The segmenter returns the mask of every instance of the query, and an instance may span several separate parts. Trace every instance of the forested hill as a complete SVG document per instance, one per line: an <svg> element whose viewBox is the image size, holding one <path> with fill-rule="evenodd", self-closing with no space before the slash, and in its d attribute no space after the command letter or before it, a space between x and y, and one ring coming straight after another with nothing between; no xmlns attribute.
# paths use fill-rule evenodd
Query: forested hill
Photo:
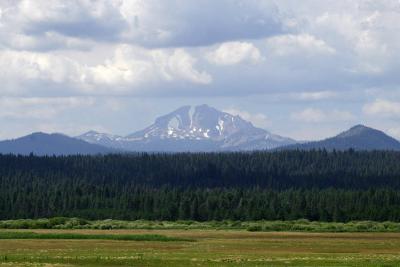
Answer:
<svg viewBox="0 0 400 267"><path fill-rule="evenodd" d="M158 154L46 157L0 155L0 219L64 216L76 216L95 219L100 218L145 219L187 219L204 220L237 219L292 219L305 218L315 220L330 220L341 221L361 219L400 221L400 152L369 152L283 151L279 152L192 154Z"/></svg>

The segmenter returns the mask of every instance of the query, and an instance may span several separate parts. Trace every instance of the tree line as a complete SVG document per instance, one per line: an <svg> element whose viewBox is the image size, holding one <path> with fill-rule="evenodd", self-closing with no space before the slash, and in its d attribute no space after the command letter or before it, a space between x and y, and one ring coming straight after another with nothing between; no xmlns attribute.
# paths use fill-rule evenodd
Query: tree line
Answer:
<svg viewBox="0 0 400 267"><path fill-rule="evenodd" d="M332 221L348 221L355 220L400 221L400 152L357 152L353 151L331 152L321 151L299 151L236 153L204 153L148 154L92 156L39 157L33 155L27 156L0 155L0 219L34 218L64 216L92 219L103 219L108 218L134 220L138 219L161 220L267 220L291 220L304 218L309 220Z"/></svg>

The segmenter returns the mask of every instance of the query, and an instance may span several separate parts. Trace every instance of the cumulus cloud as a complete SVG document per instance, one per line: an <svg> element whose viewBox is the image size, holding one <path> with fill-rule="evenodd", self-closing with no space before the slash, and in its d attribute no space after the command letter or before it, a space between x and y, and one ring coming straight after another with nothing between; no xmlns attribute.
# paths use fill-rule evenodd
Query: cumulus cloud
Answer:
<svg viewBox="0 0 400 267"><path fill-rule="evenodd" d="M126 45L116 47L114 56L100 64L89 66L80 62L64 56L31 52L7 51L0 52L0 72L3 78L3 86L0 91L4 95L10 95L43 94L47 95L68 94L111 94L125 92L134 93L138 91L140 85L161 82L184 82L202 84L209 84L212 80L211 75L204 71L196 70L195 65L197 60L183 49L162 50L148 50L143 48ZM56 89L63 91L57 93Z"/></svg>
<svg viewBox="0 0 400 267"><path fill-rule="evenodd" d="M39 36L49 32L55 32L67 36L89 38L102 40L115 39L125 29L126 23L121 14L118 8L118 1L103 1L75 0L66 2L58 0L46 1L48 0L23 0L21 1L15 1L13 5L9 6L4 13L2 17L6 22L14 25L19 28L21 32L28 35Z"/></svg>
<svg viewBox="0 0 400 267"><path fill-rule="evenodd" d="M181 0L170 2L154 0L101 0L97 1L81 0L64 1L60 0L21 0L17 1L7 1L1 9L1 23L11 27L26 39L30 37L39 38L50 32L69 37L84 38L100 41L124 42L149 47L203 46L231 40L250 38L262 38L283 32L283 27L279 19L279 11L273 2L263 2L255 0L247 1L235 1L225 0L219 1L205 0L200 3L193 0ZM224 9L224 16L220 11Z"/></svg>
<svg viewBox="0 0 400 267"><path fill-rule="evenodd" d="M400 117L400 102L391 101L383 99L376 99L374 102L364 105L363 110L367 115L377 115L395 117Z"/></svg>
<svg viewBox="0 0 400 267"><path fill-rule="evenodd" d="M291 116L292 119L298 121L309 123L331 122L338 121L350 121L354 119L354 115L347 111L334 110L329 112L326 112L322 110L314 108L306 108L304 110L292 113Z"/></svg>
<svg viewBox="0 0 400 267"><path fill-rule="evenodd" d="M271 52L279 56L289 56L293 54L305 53L314 54L335 54L335 49L331 47L324 41L315 37L315 36L308 34L302 34L296 35L290 34L288 35L283 35L269 38L267 41L267 44Z"/></svg>
<svg viewBox="0 0 400 267"><path fill-rule="evenodd" d="M255 63L259 62L262 58L260 51L254 44L247 42L228 42L222 44L211 52L207 54L207 59L212 63L218 65L233 65L245 62Z"/></svg>
<svg viewBox="0 0 400 267"><path fill-rule="evenodd" d="M116 49L114 57L103 64L89 68L88 76L87 80L96 84L103 84L115 86L121 86L123 90L131 90L130 86L139 85L146 82L153 82L159 79L169 82L182 80L193 83L204 84L209 84L212 80L211 75L204 71L200 71L195 68L196 59L183 49L175 49L171 51L167 50L148 50L137 47L133 47L126 45L122 45Z"/></svg>
<svg viewBox="0 0 400 267"><path fill-rule="evenodd" d="M399 44L399 37L392 33L398 30L397 22L399 21L400 17L399 9L400 5L399 1L382 1L378 4L374 1L349 1L347 0L338 2L330 1L324 7L318 6L319 14L312 14L308 16L309 31L312 30L317 35L341 48L341 53L352 63L348 66L350 71L372 75L381 75L390 68L397 64L398 55L395 51Z"/></svg>
<svg viewBox="0 0 400 267"><path fill-rule="evenodd" d="M204 0L200 3L194 0L162 1L152 0L140 1L123 0L121 7L121 12L128 21L130 26L129 38L142 45L151 46L203 46L231 40L261 38L269 36L283 32L283 27L279 17L279 11L274 2L253 0L240 1L222 0L218 1L210 0Z"/></svg>
<svg viewBox="0 0 400 267"><path fill-rule="evenodd" d="M397 52L399 48L400 38L395 34L400 16L395 11L398 5L388 0L377 5L366 1L330 1L322 3L308 0L301 4L290 1L261 1L257 0L243 1L217 1L205 0L200 4L196 1L181 0L170 2L155 0L120 0L104 1L75 0L66 2L59 0L46 1L21 0L17 1L1 1L0 44L10 50L46 51L51 50L71 51L76 50L90 50L102 44L116 45L127 44L144 49L146 57L150 58L148 51L163 48L190 50L190 58L186 57L186 64L192 67L196 58L203 58L206 52L210 65L202 64L202 71L193 68L184 73L181 67L178 76L194 83L212 84L211 79L224 81L206 92L210 94L220 92L221 87L230 88L245 86L248 93L269 93L274 91L343 90L356 87L360 88L390 86L399 82L399 77L395 75L399 60ZM139 81L138 75L117 70L105 61L92 70L97 74L84 76L109 83L118 80ZM246 71L241 67L246 62L259 63L256 68ZM235 66L230 73L218 68L225 65ZM244 95L244 89L231 89L231 94ZM99 79L99 73L110 73L110 79ZM167 71L165 77L173 77L165 82L176 79L178 75L172 75ZM147 72L148 66L141 66L135 70ZM94 66L78 59L80 65ZM157 80L160 75L153 75ZM239 75L242 82L237 81Z"/></svg>
<svg viewBox="0 0 400 267"><path fill-rule="evenodd" d="M38 51L44 51L61 49L72 50L81 50L85 51L89 50L93 47L94 43L90 40L72 37L65 36L55 32L47 32L39 37L17 33L8 32L7 34L0 34L2 38L3 45L4 45L15 50Z"/></svg>
<svg viewBox="0 0 400 267"><path fill-rule="evenodd" d="M274 117L307 121L333 121L338 125L362 109L365 119L393 120L399 118L397 106L400 60L400 37L399 33L400 3L394 0L375 1L371 0L281 1L239 0L202 1L188 0L165 1L157 0L45 0L2 0L0 4L0 96L34 98L96 96L155 96L148 101L160 105L159 110L168 111L169 104L162 97L179 98L186 97L191 98L204 97L204 102L227 98L237 106L248 105L248 98L264 103L276 104L270 117L274 123L286 124L285 120L273 120ZM317 109L307 109L308 101L329 101L335 112ZM379 95L367 95L366 91L379 88ZM294 100L300 113L291 115ZM364 99L379 99L363 106ZM116 113L128 110L115 105ZM345 105L348 113L339 111ZM3 113L6 119L14 116ZM333 115L343 119L334 120Z"/></svg>
<svg viewBox="0 0 400 267"><path fill-rule="evenodd" d="M43 94L47 96L54 95L63 95L70 85L73 87L79 84L84 71L81 64L63 56L55 56L50 54L46 54L29 52L20 52L7 50L5 51L0 51L0 70L3 85L0 90L0 95L29 95L33 96ZM63 85L64 89L57 88L57 85Z"/></svg>

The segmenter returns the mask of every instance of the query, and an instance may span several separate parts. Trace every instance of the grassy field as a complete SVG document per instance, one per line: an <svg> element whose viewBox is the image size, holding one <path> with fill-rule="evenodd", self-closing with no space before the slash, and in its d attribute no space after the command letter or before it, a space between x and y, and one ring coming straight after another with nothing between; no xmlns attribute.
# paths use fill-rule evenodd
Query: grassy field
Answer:
<svg viewBox="0 0 400 267"><path fill-rule="evenodd" d="M174 242L150 241L135 241L80 239L0 239L0 266L364 266L400 266L400 233L311 233L289 232L254 232L231 230L1 230L0 235L6 232L19 233L34 232L41 235L45 234L62 235L70 234L79 235L113 235L117 236L138 235L158 235L173 238Z"/></svg>
<svg viewBox="0 0 400 267"><path fill-rule="evenodd" d="M71 239L82 240L108 240L131 241L156 241L163 242L186 241L194 241L193 239L174 237L168 237L163 235L155 234L96 234L74 233L43 233L20 231L15 232L7 231L2 231L0 234L0 240L3 239L44 239L49 240L58 239L67 240Z"/></svg>

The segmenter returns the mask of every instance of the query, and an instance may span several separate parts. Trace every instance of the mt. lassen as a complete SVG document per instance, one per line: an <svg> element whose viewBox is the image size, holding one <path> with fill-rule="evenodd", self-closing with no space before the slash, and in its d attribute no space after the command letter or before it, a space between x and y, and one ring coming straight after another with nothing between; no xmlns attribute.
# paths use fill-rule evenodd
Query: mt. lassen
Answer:
<svg viewBox="0 0 400 267"><path fill-rule="evenodd" d="M180 152L189 151L193 152L200 151L242 151L271 149L296 143L293 139L287 138L272 134L266 130L253 126L251 122L246 121L239 116L235 116L225 112L220 111L207 105L201 105L193 108L190 106L184 106L166 115L157 118L153 124L142 130L124 137L91 131L76 137L90 143L130 151L137 151Z"/></svg>

